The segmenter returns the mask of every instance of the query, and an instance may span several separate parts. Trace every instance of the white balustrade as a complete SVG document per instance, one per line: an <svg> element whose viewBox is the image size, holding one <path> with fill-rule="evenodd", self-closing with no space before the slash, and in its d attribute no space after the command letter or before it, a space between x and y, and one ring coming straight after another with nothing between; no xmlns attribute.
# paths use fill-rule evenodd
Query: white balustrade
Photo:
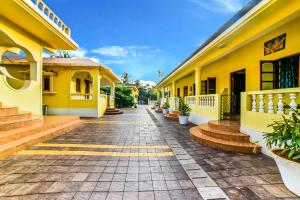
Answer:
<svg viewBox="0 0 300 200"><path fill-rule="evenodd" d="M294 113L297 109L297 105L296 101L297 95L295 93L291 93L289 94L290 100L290 105L289 103L290 109L289 113L291 116L293 112Z"/></svg>
<svg viewBox="0 0 300 200"><path fill-rule="evenodd" d="M277 114L283 114L284 112L284 107L283 98L283 94L277 94L278 101L277 106Z"/></svg>
<svg viewBox="0 0 300 200"><path fill-rule="evenodd" d="M68 35L70 36L71 35L71 31L69 27L59 19L51 9L41 0L31 0L36 7L46 16L52 21L63 31Z"/></svg>
<svg viewBox="0 0 300 200"><path fill-rule="evenodd" d="M247 92L247 95L249 95L251 100L251 106L250 110L253 112L268 113L272 114L273 113L280 114L280 115L284 114L288 114L290 115L297 110L300 103L298 96L300 92L300 88L292 88L290 89L281 89L273 90L259 91L255 91ZM257 105L257 101L258 99L258 103Z"/></svg>
<svg viewBox="0 0 300 200"><path fill-rule="evenodd" d="M210 107L214 107L215 105L216 100L216 96L214 95L200 95L199 98L199 105L201 106Z"/></svg>
<svg viewBox="0 0 300 200"><path fill-rule="evenodd" d="M259 112L263 112L261 113L265 112L264 107L264 94L260 94L259 97Z"/></svg>
<svg viewBox="0 0 300 200"><path fill-rule="evenodd" d="M274 107L273 98L273 94L268 94L268 100L269 98L268 107L268 113L274 113Z"/></svg>
<svg viewBox="0 0 300 200"><path fill-rule="evenodd" d="M71 100L91 100L93 99L93 95L92 94L78 93L72 93L71 96Z"/></svg>
<svg viewBox="0 0 300 200"><path fill-rule="evenodd" d="M185 97L186 99L186 103L190 105L195 105L196 103L196 97L194 96L189 96Z"/></svg>
<svg viewBox="0 0 300 200"><path fill-rule="evenodd" d="M252 112L256 112L257 111L256 107L257 105L256 100L256 96L254 93L252 96Z"/></svg>

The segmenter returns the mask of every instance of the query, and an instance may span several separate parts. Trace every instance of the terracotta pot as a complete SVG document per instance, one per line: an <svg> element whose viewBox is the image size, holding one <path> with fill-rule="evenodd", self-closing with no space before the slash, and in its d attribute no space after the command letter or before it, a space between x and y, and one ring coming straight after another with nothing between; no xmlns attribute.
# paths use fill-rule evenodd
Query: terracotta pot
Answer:
<svg viewBox="0 0 300 200"><path fill-rule="evenodd" d="M189 116L181 115L179 115L179 122L181 125L185 125L189 123L188 122Z"/></svg>
<svg viewBox="0 0 300 200"><path fill-rule="evenodd" d="M281 176L286 187L292 192L298 196L300 196L300 163L288 160L277 155L273 152L273 157L279 169Z"/></svg>

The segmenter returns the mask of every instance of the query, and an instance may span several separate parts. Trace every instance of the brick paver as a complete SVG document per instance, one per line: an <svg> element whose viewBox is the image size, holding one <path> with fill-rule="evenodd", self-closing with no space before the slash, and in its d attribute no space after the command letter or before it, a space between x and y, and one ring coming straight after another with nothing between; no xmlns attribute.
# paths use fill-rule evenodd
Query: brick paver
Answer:
<svg viewBox="0 0 300 200"><path fill-rule="evenodd" d="M33 147L7 159L0 162L0 199L93 199L97 200L122 199L128 200L141 199L149 200L154 199L176 199L180 200L189 199L202 199L194 185L168 145L160 130L144 107L135 110L129 109L122 115L105 117L100 119L90 120L82 127Z"/></svg>
<svg viewBox="0 0 300 200"><path fill-rule="evenodd" d="M248 155L237 153L230 153L219 150L216 150L198 143L191 139L189 135L189 128L196 125L189 124L191 125L183 126L179 125L178 122L168 121L163 118L162 114L156 113L149 109L149 112L154 118L155 123L159 126L163 127L168 133L172 133L173 136L188 153L209 175L226 194L230 199L237 200L258 200L262 199L273 200L285 199L286 200L299 199L284 186L275 162L270 158L262 154L258 155Z"/></svg>

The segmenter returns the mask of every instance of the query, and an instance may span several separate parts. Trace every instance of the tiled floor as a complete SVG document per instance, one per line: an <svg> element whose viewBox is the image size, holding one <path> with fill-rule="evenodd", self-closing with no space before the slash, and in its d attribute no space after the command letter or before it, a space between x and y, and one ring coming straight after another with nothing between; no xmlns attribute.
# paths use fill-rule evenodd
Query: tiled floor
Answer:
<svg viewBox="0 0 300 200"><path fill-rule="evenodd" d="M126 200L143 199L149 200L154 199L176 199L180 200L189 199L202 199L198 193L195 187L170 148L158 128L144 107L134 110L126 110L125 114L116 116L110 116L97 120L89 120L86 125L70 132L45 142L47 144L37 145L5 160L0 162L0 199L76 199L80 200L89 199L101 200L106 199L122 199Z"/></svg>
<svg viewBox="0 0 300 200"><path fill-rule="evenodd" d="M133 110L126 110L124 115L110 116L97 120L88 120L84 126L24 151L17 155L0 162L0 200L5 199L66 199L91 200L122 199L127 200L144 199L149 200L153 199L160 200L175 199L179 200L190 199L202 199L195 186L199 189L197 185L210 184L212 189L221 188L220 194L225 192L228 197L233 200L280 199L298 199L284 187L276 166L272 160L262 155L255 156L222 152L201 145L190 139L188 131L190 126L180 126L177 122L165 121L161 115L143 107ZM200 175L203 180L198 180ZM202 194L208 191L203 190Z"/></svg>
<svg viewBox="0 0 300 200"><path fill-rule="evenodd" d="M189 135L189 128L194 125L181 126L174 122L165 120L162 115L149 110L151 115L155 116L154 122L168 131L167 132L172 134L182 146L210 176L227 195L230 199L237 200L258 200L263 199L272 200L287 199L285 200L300 199L286 189L282 182L278 169L274 161L270 158L261 154L259 155L248 155L236 153L230 153L217 150L199 144L191 139Z"/></svg>

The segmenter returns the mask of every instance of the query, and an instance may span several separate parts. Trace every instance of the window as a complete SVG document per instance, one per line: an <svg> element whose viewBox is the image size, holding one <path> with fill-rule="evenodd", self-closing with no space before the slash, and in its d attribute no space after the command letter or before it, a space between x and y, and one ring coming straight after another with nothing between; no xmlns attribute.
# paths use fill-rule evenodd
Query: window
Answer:
<svg viewBox="0 0 300 200"><path fill-rule="evenodd" d="M201 95L203 95L207 94L207 80L203 80L205 81L201 81Z"/></svg>
<svg viewBox="0 0 300 200"><path fill-rule="evenodd" d="M216 94L216 78L214 77L212 78L208 78L207 80L201 81L201 95L210 94Z"/></svg>
<svg viewBox="0 0 300 200"><path fill-rule="evenodd" d="M216 94L216 79L215 77L213 78L208 78L207 81L207 94Z"/></svg>
<svg viewBox="0 0 300 200"><path fill-rule="evenodd" d="M298 87L299 85L299 55L297 55L274 61L261 61L261 89L263 90L274 89L287 88L291 88Z"/></svg>
<svg viewBox="0 0 300 200"><path fill-rule="evenodd" d="M168 97L172 96L171 95L170 90L168 93Z"/></svg>
<svg viewBox="0 0 300 200"><path fill-rule="evenodd" d="M193 96L197 95L196 94L196 86L197 85L193 84Z"/></svg>
<svg viewBox="0 0 300 200"><path fill-rule="evenodd" d="M184 94L183 95L185 96L183 97L188 96L188 86L185 86L184 89Z"/></svg>
<svg viewBox="0 0 300 200"><path fill-rule="evenodd" d="M177 97L180 97L180 88L177 88Z"/></svg>
<svg viewBox="0 0 300 200"><path fill-rule="evenodd" d="M50 87L51 89L50 84L50 77L48 76L44 77L43 78L43 91L50 91Z"/></svg>
<svg viewBox="0 0 300 200"><path fill-rule="evenodd" d="M81 80L77 78L76 79L76 92L79 92L80 94L81 90Z"/></svg>

